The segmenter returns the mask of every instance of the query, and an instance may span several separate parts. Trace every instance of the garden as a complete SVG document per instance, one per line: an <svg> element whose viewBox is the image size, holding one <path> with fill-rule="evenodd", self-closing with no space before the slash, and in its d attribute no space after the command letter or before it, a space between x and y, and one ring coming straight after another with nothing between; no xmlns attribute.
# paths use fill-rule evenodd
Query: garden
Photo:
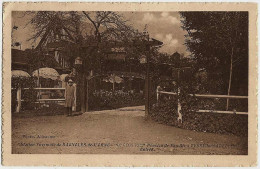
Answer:
<svg viewBox="0 0 260 169"><path fill-rule="evenodd" d="M115 91L99 90L95 90L91 95L89 98L89 106L90 110L98 110L113 109L130 106L137 106L144 105L144 97L143 93L130 91L117 90Z"/></svg>

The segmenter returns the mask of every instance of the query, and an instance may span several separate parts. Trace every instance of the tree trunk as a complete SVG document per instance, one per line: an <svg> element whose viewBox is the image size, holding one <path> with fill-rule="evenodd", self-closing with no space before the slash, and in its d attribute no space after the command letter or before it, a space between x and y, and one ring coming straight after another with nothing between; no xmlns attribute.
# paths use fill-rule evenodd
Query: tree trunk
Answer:
<svg viewBox="0 0 260 169"><path fill-rule="evenodd" d="M232 47L231 57L230 70L229 80L228 91L228 96L230 95L231 86L232 78L233 64L233 52L234 48ZM226 109L226 111L228 111L229 105L229 97L227 100Z"/></svg>

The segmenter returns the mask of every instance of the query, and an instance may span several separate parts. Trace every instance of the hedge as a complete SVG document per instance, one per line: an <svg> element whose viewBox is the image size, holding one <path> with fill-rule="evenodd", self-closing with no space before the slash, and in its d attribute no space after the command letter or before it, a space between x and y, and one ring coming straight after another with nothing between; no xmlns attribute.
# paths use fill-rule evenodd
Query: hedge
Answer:
<svg viewBox="0 0 260 169"><path fill-rule="evenodd" d="M151 108L151 112L150 114L152 119L158 122L169 125L175 126L181 128L197 131L214 133L229 134L240 136L248 136L248 116L246 115L231 114L209 113L199 113L195 111L182 111L183 118L182 116L183 123L178 123L177 120L178 115L177 110L177 100L170 98L155 104Z"/></svg>
<svg viewBox="0 0 260 169"><path fill-rule="evenodd" d="M136 93L126 92L120 91L122 90L111 92L113 91L98 90L100 91L94 91L89 97L89 106L90 110L95 110L114 109L129 106L136 106L143 105L144 103L144 97L142 93Z"/></svg>

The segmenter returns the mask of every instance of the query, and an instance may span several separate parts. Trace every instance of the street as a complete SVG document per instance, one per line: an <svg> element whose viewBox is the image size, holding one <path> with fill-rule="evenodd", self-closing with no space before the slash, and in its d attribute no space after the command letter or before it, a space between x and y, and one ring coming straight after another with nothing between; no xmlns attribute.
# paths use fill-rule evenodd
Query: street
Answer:
<svg viewBox="0 0 260 169"><path fill-rule="evenodd" d="M224 135L192 131L178 128L157 123L149 119L145 121L144 114L144 106L120 108L115 110L109 110L89 112L71 117L65 115L47 116L40 116L24 117L14 116L12 122L12 153L17 154L172 154L176 155L215 154L247 154L247 137L241 137L229 135Z"/></svg>

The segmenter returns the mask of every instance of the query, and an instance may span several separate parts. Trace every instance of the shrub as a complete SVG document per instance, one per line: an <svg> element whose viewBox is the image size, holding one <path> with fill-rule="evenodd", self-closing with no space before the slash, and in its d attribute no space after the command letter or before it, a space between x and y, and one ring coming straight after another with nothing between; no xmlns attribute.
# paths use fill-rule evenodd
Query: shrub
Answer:
<svg viewBox="0 0 260 169"><path fill-rule="evenodd" d="M28 78L22 77L15 77L17 78L12 78L11 84L12 90L12 96L11 100L12 108L12 112L14 112L16 108L17 104L17 91L19 87L24 88L30 88L27 90L22 90L22 100L23 100L22 104L22 108L23 110L28 109L32 109L35 107L34 102L36 101L37 97L37 92L32 89L35 87L35 79L32 77Z"/></svg>
<svg viewBox="0 0 260 169"><path fill-rule="evenodd" d="M56 103L48 103L48 107L42 107L38 109L23 110L21 113L17 113L13 115L16 117L23 117L40 116L49 116L62 115L67 113L67 111L65 107L63 106L65 105L60 105Z"/></svg>
<svg viewBox="0 0 260 169"><path fill-rule="evenodd" d="M92 110L107 109L113 109L128 106L135 106L144 104L144 99L143 94L137 93L126 92L120 91L122 90L111 92L113 91L100 90L98 91L94 91L89 98L90 109Z"/></svg>
<svg viewBox="0 0 260 169"><path fill-rule="evenodd" d="M242 136L248 136L248 117L245 115L228 114L206 113L198 113L197 111L198 109L215 110L225 110L226 103L226 99L200 99L188 94L194 94L199 93L197 86L201 83L197 80L195 78L192 74L182 74L179 84L180 88L180 92L179 96L174 96L166 95L160 96L159 102L157 104L155 98L151 99L154 101L151 110L150 114L153 119L158 122L179 127L181 128L204 132L222 133L227 134L232 134ZM241 100L230 99L230 110L236 109L238 111L247 111L247 101ZM183 123L178 123L177 120L178 116L177 109L177 99L179 98L182 108L181 110ZM167 90L177 92L177 85L172 84L168 86ZM155 97L155 95L152 96Z"/></svg>
<svg viewBox="0 0 260 169"><path fill-rule="evenodd" d="M190 109L186 109L182 107L183 117L183 123L178 123L177 120L178 115L177 112L177 98L170 97L163 97L159 103L153 105L150 112L152 119L159 122L164 124L171 125L182 128L192 130L203 132L208 132L226 134L231 134L239 136L248 136L248 119L247 115L228 114L210 113L199 113ZM212 104L212 102L207 102L203 101L204 107L201 104L200 109L210 109L214 110L216 105Z"/></svg>

